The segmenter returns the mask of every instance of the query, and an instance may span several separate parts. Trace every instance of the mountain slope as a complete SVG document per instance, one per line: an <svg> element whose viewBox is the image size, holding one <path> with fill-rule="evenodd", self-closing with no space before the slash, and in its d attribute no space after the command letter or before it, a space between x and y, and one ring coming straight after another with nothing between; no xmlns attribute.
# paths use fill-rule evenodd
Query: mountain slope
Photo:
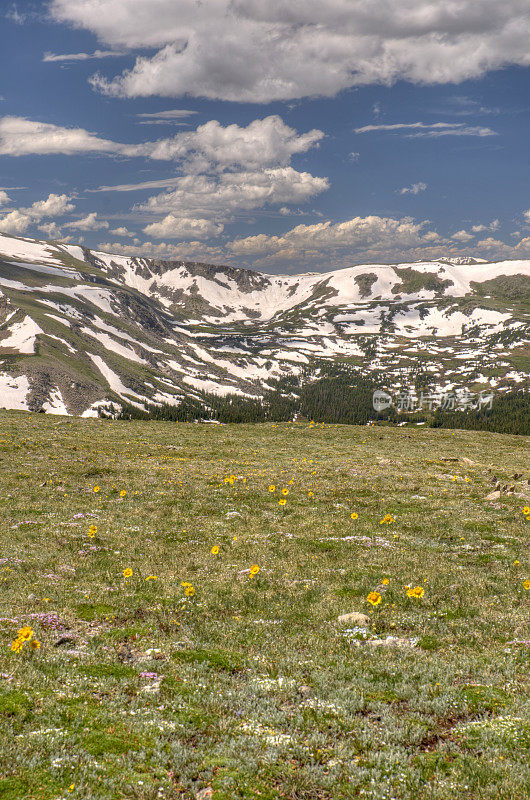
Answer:
<svg viewBox="0 0 530 800"><path fill-rule="evenodd" d="M184 397L203 398L205 393L256 397L284 376L309 379L321 370L323 358L338 361L361 374L384 373L387 388L397 390L412 386L420 369L433 388L446 389L460 386L504 389L525 384L529 370L530 261L488 262L466 259L387 265L360 265L324 274L270 275L224 266L119 256L70 245L0 236L0 406L61 413L96 414L100 404L124 401L143 408L145 402L179 404Z"/></svg>

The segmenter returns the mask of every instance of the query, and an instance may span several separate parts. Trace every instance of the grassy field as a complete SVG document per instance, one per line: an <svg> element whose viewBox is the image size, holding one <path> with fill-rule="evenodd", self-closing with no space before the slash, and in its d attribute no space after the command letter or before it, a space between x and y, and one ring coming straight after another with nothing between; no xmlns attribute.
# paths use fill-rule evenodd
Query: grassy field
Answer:
<svg viewBox="0 0 530 800"><path fill-rule="evenodd" d="M522 798L530 796L528 688L528 535L530 531L529 439L480 432L284 424L226 426L86 420L2 412L0 416L1 546L0 558L0 799L159 798L338 800L342 798L464 800ZM488 501L494 479L515 490ZM340 622L338 617L351 611L367 616Z"/></svg>

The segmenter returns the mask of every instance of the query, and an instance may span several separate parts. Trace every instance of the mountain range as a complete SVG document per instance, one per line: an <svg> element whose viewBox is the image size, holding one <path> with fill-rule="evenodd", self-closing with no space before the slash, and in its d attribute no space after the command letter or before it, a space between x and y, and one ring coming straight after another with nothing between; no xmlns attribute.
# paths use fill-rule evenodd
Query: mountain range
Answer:
<svg viewBox="0 0 530 800"><path fill-rule="evenodd" d="M418 373L432 391L495 389L498 393L527 386L530 369L530 260L490 262L468 258L388 264L362 264L334 271L293 275L273 275L235 267L110 254L75 245L0 235L0 407L91 416L110 403L141 408L158 404L179 405L185 398L207 404L210 395L258 398L287 377L299 382L316 380L330 362L355 375L376 376L389 391L404 392L417 384Z"/></svg>

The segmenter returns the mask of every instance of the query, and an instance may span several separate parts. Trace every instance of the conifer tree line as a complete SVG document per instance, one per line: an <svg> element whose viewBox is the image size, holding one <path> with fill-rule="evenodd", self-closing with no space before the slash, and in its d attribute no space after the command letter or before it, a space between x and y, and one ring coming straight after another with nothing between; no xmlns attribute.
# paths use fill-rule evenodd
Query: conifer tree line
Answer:
<svg viewBox="0 0 530 800"><path fill-rule="evenodd" d="M142 408L121 402L121 411L112 408L102 414L116 416L120 419L162 420L187 422L213 420L223 423L282 422L297 419L305 419L323 423L364 425L371 421L380 424L396 424L400 422L424 422L433 427L485 430L503 433L530 435L530 393L526 390L516 390L494 397L491 409L461 411L397 412L393 406L382 412L376 412L372 405L373 391L385 386L383 373L368 378L357 373L346 364L325 362L319 365L317 375L306 372L299 377L291 376L268 382L271 386L260 399L233 394L222 396L206 393L199 398L184 398L179 405L147 404ZM417 384L424 384L419 373L413 381Z"/></svg>

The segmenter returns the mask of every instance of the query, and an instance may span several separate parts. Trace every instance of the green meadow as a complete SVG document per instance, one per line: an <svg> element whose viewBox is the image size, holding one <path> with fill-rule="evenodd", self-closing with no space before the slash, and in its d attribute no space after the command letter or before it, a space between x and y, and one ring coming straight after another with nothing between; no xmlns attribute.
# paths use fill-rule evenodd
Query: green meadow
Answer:
<svg viewBox="0 0 530 800"><path fill-rule="evenodd" d="M530 493L527 437L440 429L283 424L225 425L83 419L0 412L0 799L205 800L339 800L346 797L379 800L519 800L530 795L528 649Z"/></svg>

